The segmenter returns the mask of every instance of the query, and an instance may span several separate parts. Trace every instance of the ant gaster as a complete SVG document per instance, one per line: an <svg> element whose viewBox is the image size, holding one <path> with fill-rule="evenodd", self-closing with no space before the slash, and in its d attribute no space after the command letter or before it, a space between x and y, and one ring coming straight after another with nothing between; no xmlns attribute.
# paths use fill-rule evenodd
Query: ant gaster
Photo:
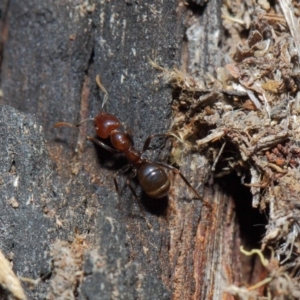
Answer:
<svg viewBox="0 0 300 300"><path fill-rule="evenodd" d="M73 127L79 127L84 122L88 120L94 120L94 128L98 137L105 140L109 138L113 148L107 145L102 141L87 135L87 139L109 151L115 153L123 153L126 157L129 163L129 164L120 169L114 176L114 182L117 192L119 192L117 180L118 175L127 171L131 168L133 171L130 178L137 176L140 184L145 193L150 197L155 198L161 198L168 195L170 187L170 180L165 168L170 170L179 175L185 183L194 193L198 199L203 199L180 171L172 166L161 162L154 162L144 157L143 154L148 148L153 137L166 136L171 136L167 133L163 134L155 134L148 137L144 144L142 152L137 151L134 147L131 136L126 132L120 130L121 124L117 117L111 114L105 112L101 112L93 119L87 119L75 125L70 123L62 122L55 123L55 127L60 127L64 126ZM97 75L96 80L99 87L105 94L107 100L107 92L101 83L99 75ZM129 177L126 182L136 199L137 197L136 193L130 183ZM206 201L202 201L205 205L210 206Z"/></svg>

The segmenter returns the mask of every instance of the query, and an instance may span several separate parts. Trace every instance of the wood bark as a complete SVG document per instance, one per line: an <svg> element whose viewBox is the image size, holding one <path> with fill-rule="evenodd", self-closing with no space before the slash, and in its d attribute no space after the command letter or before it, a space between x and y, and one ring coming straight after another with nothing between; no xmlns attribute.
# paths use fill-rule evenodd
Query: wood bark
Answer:
<svg viewBox="0 0 300 300"><path fill-rule="evenodd" d="M238 240L234 222L235 217L232 200L216 185L207 185L209 162L199 154L188 154L180 169L214 207L212 211L204 207L200 201L192 201L193 195L178 177L171 175L172 185L169 199L155 200L147 198L141 191L137 181L133 183L141 201L143 213L127 188L121 188L121 196L116 195L112 175L127 162L120 156L115 156L85 140L87 135L94 135L92 123L85 123L77 130L70 128L52 128L58 120L75 123L95 115L102 110L103 92L96 87L95 78L98 73L109 96L105 109L119 118L133 135L137 148L141 148L145 139L151 134L165 132L170 128L171 118L172 92L169 86L158 77L158 72L149 65L148 56L166 69L176 67L202 77L206 71L214 72L220 61L221 53L217 50L222 36L219 0L212 0L202 7L195 5L191 7L180 1L70 1L4 0L1 4L1 105L0 115L1 133L1 232L0 248L11 261L15 272L19 276L41 280L32 290L27 283L23 285L29 299L227 299L231 297L224 292L225 286L240 279L232 270L232 264L238 265ZM150 144L152 159L167 160L169 148L160 139ZM186 31L193 23L198 34L187 36ZM118 177L120 187L124 186L125 176ZM150 231L143 214L152 226Z"/></svg>

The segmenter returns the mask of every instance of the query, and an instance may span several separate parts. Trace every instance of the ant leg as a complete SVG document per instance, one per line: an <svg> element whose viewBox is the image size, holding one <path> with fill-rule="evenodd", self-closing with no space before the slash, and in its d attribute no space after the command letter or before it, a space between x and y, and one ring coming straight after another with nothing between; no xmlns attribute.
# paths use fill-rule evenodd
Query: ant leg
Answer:
<svg viewBox="0 0 300 300"><path fill-rule="evenodd" d="M134 189L131 184L130 180L136 176L137 172L137 170L135 169L133 169L133 172L127 176L126 183L135 199L136 200L140 210L142 214L145 221L146 222L149 229L152 229L152 227L150 223L148 221L145 215L143 207L142 207L139 199Z"/></svg>
<svg viewBox="0 0 300 300"><path fill-rule="evenodd" d="M130 164L124 166L116 172L113 177L115 188L116 191L118 195L118 206L117 204L118 209L122 208L120 206L120 195L119 186L117 181L117 177L118 177L120 173L124 173L130 169L131 165L128 165Z"/></svg>
<svg viewBox="0 0 300 300"><path fill-rule="evenodd" d="M119 151L108 146L102 142L101 141L89 136L87 136L87 139L100 146L108 151L112 152L113 153L120 153Z"/></svg>
<svg viewBox="0 0 300 300"><path fill-rule="evenodd" d="M150 230L152 229L152 226L148 221L145 214L143 209L141 205L138 197L135 191L130 182L130 179L136 176L136 172L132 173L134 174L132 177L132 175L127 177L126 183L130 190L137 202L140 210L147 225Z"/></svg>
<svg viewBox="0 0 300 300"><path fill-rule="evenodd" d="M145 140L142 152L143 153L148 149L151 141L154 137L163 137L167 136L168 137L170 136L169 133L163 133L161 134L155 134L148 136L149 137Z"/></svg>
<svg viewBox="0 0 300 300"><path fill-rule="evenodd" d="M117 177L118 177L120 173L124 173L130 169L131 165L126 165L120 169L115 173L113 177L114 177L114 182L115 188L118 194L119 194L119 189L117 181Z"/></svg>
<svg viewBox="0 0 300 300"><path fill-rule="evenodd" d="M75 128L80 127L82 123L84 123L88 121L94 121L94 119L89 118L87 119L86 119L82 121L77 124L74 124L66 122L56 122L58 123L54 124L54 128L61 127L65 127L63 126L68 127Z"/></svg>
<svg viewBox="0 0 300 300"><path fill-rule="evenodd" d="M210 208L211 208L211 204L204 200L203 197L201 197L194 187L193 187L187 179L179 170L174 167L164 163L160 162L154 162L161 166L171 170L173 172L179 175L185 183L194 193L198 198L200 200L204 203L203 204Z"/></svg>

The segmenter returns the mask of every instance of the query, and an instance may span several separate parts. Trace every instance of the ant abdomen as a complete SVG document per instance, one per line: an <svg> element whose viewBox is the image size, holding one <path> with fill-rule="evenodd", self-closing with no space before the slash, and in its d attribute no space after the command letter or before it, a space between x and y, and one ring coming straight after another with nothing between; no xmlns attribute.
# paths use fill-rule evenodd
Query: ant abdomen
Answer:
<svg viewBox="0 0 300 300"><path fill-rule="evenodd" d="M169 191L170 187L170 181L168 175L162 167L155 163L147 162L148 163L143 163L139 166L137 174L140 184L142 188L149 197L156 198L161 198L167 195Z"/></svg>

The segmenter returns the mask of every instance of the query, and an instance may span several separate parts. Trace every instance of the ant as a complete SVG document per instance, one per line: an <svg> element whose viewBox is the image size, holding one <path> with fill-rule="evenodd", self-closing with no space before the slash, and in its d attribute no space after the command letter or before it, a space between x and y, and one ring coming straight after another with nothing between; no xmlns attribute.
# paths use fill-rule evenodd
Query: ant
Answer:
<svg viewBox="0 0 300 300"><path fill-rule="evenodd" d="M117 193L119 191L117 178L120 173L124 173L131 169L132 171L126 182L135 198L138 198L136 193L130 183L130 179L136 176L144 192L151 198L162 198L168 195L170 188L170 180L168 175L164 169L168 169L180 176L185 183L194 193L198 199L202 199L202 198L181 172L173 166L160 162L155 162L144 157L143 154L149 147L151 141L154 137L171 136L167 133L150 135L146 140L143 147L142 152L137 151L134 147L132 138L128 133L121 130L121 124L117 117L111 114L105 112L101 112L93 119L88 119L74 125L66 122L59 122L54 125L55 128L64 126L76 128L80 126L84 122L90 120L94 120L94 128L97 135L101 140L110 139L113 148L98 139L88 136L87 139L107 150L113 153L123 153L126 157L129 163L114 174L114 182ZM102 89L102 85L100 85L100 79L96 78L99 87ZM210 206L205 200L204 205Z"/></svg>

